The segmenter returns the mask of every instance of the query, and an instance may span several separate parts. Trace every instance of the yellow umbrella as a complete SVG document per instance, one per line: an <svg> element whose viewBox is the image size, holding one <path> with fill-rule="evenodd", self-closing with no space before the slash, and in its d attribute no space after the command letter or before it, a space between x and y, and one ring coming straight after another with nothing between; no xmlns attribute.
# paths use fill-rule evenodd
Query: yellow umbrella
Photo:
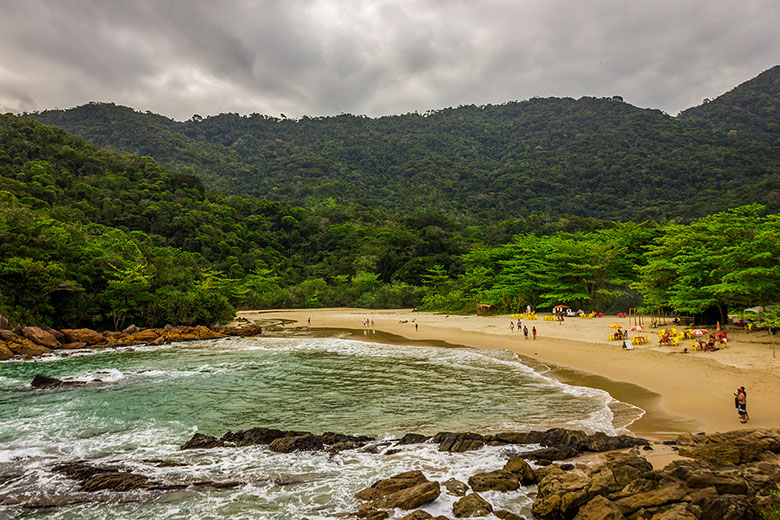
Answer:
<svg viewBox="0 0 780 520"><path fill-rule="evenodd" d="M609 328L621 328L621 325L616 323L615 323L611 325L610 324Z"/></svg>

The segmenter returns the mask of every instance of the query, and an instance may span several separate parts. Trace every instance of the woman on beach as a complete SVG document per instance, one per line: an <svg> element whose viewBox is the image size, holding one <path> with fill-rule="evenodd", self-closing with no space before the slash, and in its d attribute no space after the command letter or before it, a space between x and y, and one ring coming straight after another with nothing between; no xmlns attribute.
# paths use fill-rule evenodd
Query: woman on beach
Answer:
<svg viewBox="0 0 780 520"><path fill-rule="evenodd" d="M746 408L746 394L744 386L738 389L736 394L737 400L737 407L740 418L740 423L746 423L748 420L748 416Z"/></svg>
<svg viewBox="0 0 780 520"><path fill-rule="evenodd" d="M533 340L534 339L535 340L537 335L537 331L535 327L535 325L532 329Z"/></svg>
<svg viewBox="0 0 780 520"><path fill-rule="evenodd" d="M526 325L525 327L524 325L523 330L524 336L527 341L528 338L528 334L529 332Z"/></svg>

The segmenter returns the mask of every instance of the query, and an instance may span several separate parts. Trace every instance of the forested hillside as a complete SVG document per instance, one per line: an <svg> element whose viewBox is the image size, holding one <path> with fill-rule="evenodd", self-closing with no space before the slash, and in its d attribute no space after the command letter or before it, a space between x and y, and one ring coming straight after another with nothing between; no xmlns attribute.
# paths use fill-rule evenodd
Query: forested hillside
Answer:
<svg viewBox="0 0 780 520"><path fill-rule="evenodd" d="M349 115L291 120L258 115L224 114L181 122L111 104L90 104L68 110L47 111L29 115L47 124L56 125L97 144L153 157L174 171L195 175L212 189L312 208L334 205L364 205L390 213L430 211L473 222L491 222L522 218L535 213L636 221L679 217L690 219L750 201L765 203L772 210L780 208L780 147L777 124L780 95L778 66L713 101L686 111L675 118L656 110L640 109L616 99L552 98L483 106L465 106L418 114L373 118Z"/></svg>

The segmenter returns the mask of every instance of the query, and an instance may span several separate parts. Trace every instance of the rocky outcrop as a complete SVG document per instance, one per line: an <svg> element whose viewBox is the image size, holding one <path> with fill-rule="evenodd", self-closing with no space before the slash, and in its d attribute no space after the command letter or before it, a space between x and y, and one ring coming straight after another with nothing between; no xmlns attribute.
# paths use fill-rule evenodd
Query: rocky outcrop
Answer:
<svg viewBox="0 0 780 520"><path fill-rule="evenodd" d="M61 331L64 335L65 342L70 343L84 343L90 346L104 344L107 342L105 337L101 334L93 330L85 328L78 329L62 329Z"/></svg>
<svg viewBox="0 0 780 520"><path fill-rule="evenodd" d="M468 481L469 486L477 492L492 490L501 491L512 491L517 490L520 486L519 480L517 475L505 470L494 470L496 471L485 472L476 474L470 477Z"/></svg>
<svg viewBox="0 0 780 520"><path fill-rule="evenodd" d="M398 508L406 510L415 509L436 499L440 494L440 486L438 482L428 480L420 470L402 473L376 482L369 487L356 493L355 497L361 500L367 501L369 506L378 509L389 509Z"/></svg>
<svg viewBox="0 0 780 520"><path fill-rule="evenodd" d="M269 428L258 427L236 432L229 432L218 438L197 433L180 449L209 449L219 447L235 447L255 445L268 445L270 450L282 453L288 453L298 451L315 451L326 450L331 453L336 453L343 450L360 448L373 439L367 436L353 436L331 432L326 432L320 435L315 435L308 432L298 431L287 431Z"/></svg>
<svg viewBox="0 0 780 520"><path fill-rule="evenodd" d="M432 437L432 442L439 444L439 451L458 452L464 452L478 449L485 445L485 437L479 434L473 433L441 432Z"/></svg>
<svg viewBox="0 0 780 520"><path fill-rule="evenodd" d="M441 484L447 490L447 494L460 497L464 496L468 491L468 486L464 483L454 478L451 478Z"/></svg>
<svg viewBox="0 0 780 520"><path fill-rule="evenodd" d="M48 389L81 386L88 384L84 381L65 381L42 374L38 374L32 379L31 385L33 388L44 389Z"/></svg>
<svg viewBox="0 0 780 520"><path fill-rule="evenodd" d="M60 348L61 344L54 335L49 332L38 327L26 327L22 329L22 335L26 338L35 343L51 349L55 349Z"/></svg>
<svg viewBox="0 0 780 520"><path fill-rule="evenodd" d="M625 517L617 506L603 496L597 496L589 501L584 507L580 508L574 520L624 520Z"/></svg>
<svg viewBox="0 0 780 520"><path fill-rule="evenodd" d="M481 517L489 515L493 510L492 506L486 500L476 493L472 493L453 503L453 513L456 518L462 518Z"/></svg>
<svg viewBox="0 0 780 520"><path fill-rule="evenodd" d="M515 475L522 485L529 485L537 482L537 477L535 472L525 460L521 457L513 457L508 460L503 469Z"/></svg>

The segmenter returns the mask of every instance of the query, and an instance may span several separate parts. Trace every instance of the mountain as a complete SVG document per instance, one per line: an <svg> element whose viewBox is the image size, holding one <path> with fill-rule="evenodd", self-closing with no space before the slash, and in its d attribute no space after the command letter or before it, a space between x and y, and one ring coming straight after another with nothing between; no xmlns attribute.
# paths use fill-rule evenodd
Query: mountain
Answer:
<svg viewBox="0 0 780 520"><path fill-rule="evenodd" d="M679 218L689 219L748 202L762 202L772 210L780 209L780 157L777 134L779 92L776 67L709 103L686 111L675 118L656 110L640 109L615 98L539 98L499 105L471 106L377 118L348 115L290 120L258 115L223 114L181 122L108 103L93 103L76 108L28 114L41 122L63 128L101 146L151 156L171 170L200 177L208 188L313 208L339 205L372 207L392 214L430 211L482 223L526 218L537 213L552 216L563 214L601 219L628 220Z"/></svg>

